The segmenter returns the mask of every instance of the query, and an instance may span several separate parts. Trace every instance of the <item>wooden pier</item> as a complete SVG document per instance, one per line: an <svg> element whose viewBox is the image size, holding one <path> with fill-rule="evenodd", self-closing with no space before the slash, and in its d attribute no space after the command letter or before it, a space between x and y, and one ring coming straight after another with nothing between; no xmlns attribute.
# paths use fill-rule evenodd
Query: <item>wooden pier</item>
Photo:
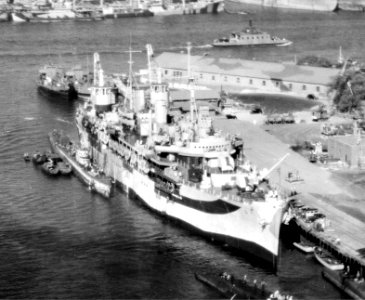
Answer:
<svg viewBox="0 0 365 300"><path fill-rule="evenodd" d="M272 184L277 185L280 189L288 191L296 190L299 199L303 204L317 209L326 216L331 224L322 231L318 231L304 223L298 222L304 233L316 239L319 244L337 255L346 264L353 266L359 266L364 272L365 262L365 218L361 219L356 214L365 216L365 201L353 197L351 189L340 183L336 183L331 172L311 163L306 159L290 149L289 145L282 142L259 127L249 122L216 118L213 123L216 129L220 129L233 135L238 135L243 138L246 156L249 160L260 168L269 168L287 153L291 153L281 165L280 168L270 174L269 178ZM285 180L288 174L294 170L298 171L301 181L295 182Z"/></svg>

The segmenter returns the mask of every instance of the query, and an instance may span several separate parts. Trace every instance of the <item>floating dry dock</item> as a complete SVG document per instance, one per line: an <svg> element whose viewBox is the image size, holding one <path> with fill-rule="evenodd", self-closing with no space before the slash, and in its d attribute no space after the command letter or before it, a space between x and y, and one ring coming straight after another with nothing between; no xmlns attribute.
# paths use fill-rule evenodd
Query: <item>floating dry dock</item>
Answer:
<svg viewBox="0 0 365 300"><path fill-rule="evenodd" d="M263 130L263 129L248 122L237 120L229 120L221 118L214 119L215 128L223 130L233 135L237 134L241 136L245 143L245 151L247 158L260 168L263 168L271 165L277 161L287 153L291 153L277 171L270 174L270 181L285 189L288 193L292 190L296 190L299 194L300 201L304 204L318 209L325 214L330 222L330 226L322 232L316 231L304 224L298 223L307 234L317 238L319 243L330 251L335 253L346 264L365 266L365 256L363 255L365 247L365 240L364 236L365 228L365 218L363 219L354 217L355 213L349 213L354 210L361 215L365 213L365 205L361 203L361 199L354 199L346 187L339 184L334 181L330 172L326 170L308 162L308 160L291 150L289 146ZM289 172L295 172L299 172L300 176L303 180L299 183L291 183L285 180Z"/></svg>

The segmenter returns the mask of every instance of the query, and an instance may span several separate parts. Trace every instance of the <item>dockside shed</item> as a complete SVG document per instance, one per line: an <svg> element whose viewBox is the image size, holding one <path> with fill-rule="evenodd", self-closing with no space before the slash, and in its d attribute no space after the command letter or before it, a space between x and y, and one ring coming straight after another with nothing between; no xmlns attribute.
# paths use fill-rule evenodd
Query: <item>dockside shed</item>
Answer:
<svg viewBox="0 0 365 300"><path fill-rule="evenodd" d="M299 66L293 63L283 63L267 62L252 60L247 60L211 57L207 56L190 56L190 75L196 79L197 84L210 86L221 87L228 92L235 92L246 91L272 93L279 93L302 97L308 97L327 98L330 84L339 73L339 69L304 66ZM178 82L187 81L188 71L188 59L187 54L165 52L155 58L156 62L162 70L163 77L172 82Z"/></svg>
<svg viewBox="0 0 365 300"><path fill-rule="evenodd" d="M330 158L338 159L344 162L352 168L365 168L365 139L355 135L351 135L347 136L337 136L329 137L328 142L328 154Z"/></svg>

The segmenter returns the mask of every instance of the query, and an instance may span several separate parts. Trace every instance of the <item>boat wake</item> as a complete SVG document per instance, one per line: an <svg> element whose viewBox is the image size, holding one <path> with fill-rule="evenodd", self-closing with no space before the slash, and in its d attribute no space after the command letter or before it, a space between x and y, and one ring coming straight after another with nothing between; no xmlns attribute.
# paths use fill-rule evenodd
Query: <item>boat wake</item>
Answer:
<svg viewBox="0 0 365 300"><path fill-rule="evenodd" d="M31 121L31 120L35 120L35 117L24 117L24 120Z"/></svg>
<svg viewBox="0 0 365 300"><path fill-rule="evenodd" d="M202 49L211 48L214 46L210 44L204 44L206 45L201 45L193 46L193 48L197 48Z"/></svg>
<svg viewBox="0 0 365 300"><path fill-rule="evenodd" d="M284 47L292 45L294 43L292 41L288 41L288 42L281 44L276 45L279 47Z"/></svg>
<svg viewBox="0 0 365 300"><path fill-rule="evenodd" d="M56 118L57 121L69 124L73 124L71 121L65 120L61 118Z"/></svg>

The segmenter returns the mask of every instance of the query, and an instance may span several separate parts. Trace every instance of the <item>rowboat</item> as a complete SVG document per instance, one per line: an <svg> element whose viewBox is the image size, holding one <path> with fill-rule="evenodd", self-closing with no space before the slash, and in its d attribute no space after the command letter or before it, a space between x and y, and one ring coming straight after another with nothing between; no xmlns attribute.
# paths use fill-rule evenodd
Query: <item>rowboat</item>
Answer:
<svg viewBox="0 0 365 300"><path fill-rule="evenodd" d="M293 242L293 245L297 248L303 252L308 253L313 253L314 251L315 246L309 243L302 241L298 242Z"/></svg>
<svg viewBox="0 0 365 300"><path fill-rule="evenodd" d="M344 266L341 261L338 260L334 257L331 254L320 247L315 247L314 250L314 255L318 262L320 263L326 268L334 271L339 270L343 270L344 268Z"/></svg>

